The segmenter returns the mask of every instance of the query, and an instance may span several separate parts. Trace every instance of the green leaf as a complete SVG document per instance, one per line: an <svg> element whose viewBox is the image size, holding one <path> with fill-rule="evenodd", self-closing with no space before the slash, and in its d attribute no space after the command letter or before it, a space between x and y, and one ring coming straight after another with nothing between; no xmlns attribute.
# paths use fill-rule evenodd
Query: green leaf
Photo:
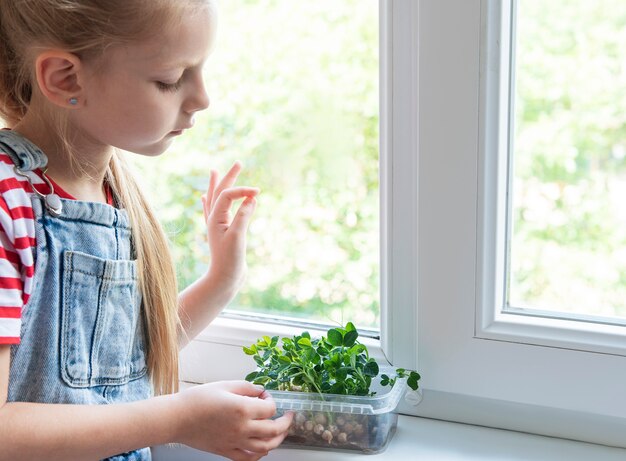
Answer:
<svg viewBox="0 0 626 461"><path fill-rule="evenodd" d="M345 330L348 332L352 331L356 331L356 329L353 323L352 322L348 322L345 327Z"/></svg>
<svg viewBox="0 0 626 461"><path fill-rule="evenodd" d="M301 357L303 358L305 363L308 362L313 362L316 356L319 359L315 351L312 347L305 349Z"/></svg>
<svg viewBox="0 0 626 461"><path fill-rule="evenodd" d="M244 378L247 381L253 381L259 374L258 370L250 373Z"/></svg>
<svg viewBox="0 0 626 461"><path fill-rule="evenodd" d="M355 330L351 330L353 331L348 331L343 338L343 345L347 347L350 347L354 345L358 336L358 332Z"/></svg>
<svg viewBox="0 0 626 461"><path fill-rule="evenodd" d="M301 346L308 347L312 347L312 342L311 344L310 338L302 337L296 342Z"/></svg>
<svg viewBox="0 0 626 461"><path fill-rule="evenodd" d="M252 382L255 384L259 384L263 385L267 384L270 380L271 378L267 376L259 376Z"/></svg>
<svg viewBox="0 0 626 461"><path fill-rule="evenodd" d="M292 379L293 384L297 386L301 386L304 382L304 378L303 378L302 374L298 374L294 376L293 377L293 381Z"/></svg>
<svg viewBox="0 0 626 461"><path fill-rule="evenodd" d="M256 345L252 345L249 347L243 347L243 350L246 355L255 355L257 351Z"/></svg>
<svg viewBox="0 0 626 461"><path fill-rule="evenodd" d="M373 359L366 364L363 371L366 376L373 377L377 376L379 372L379 366Z"/></svg>
<svg viewBox="0 0 626 461"><path fill-rule="evenodd" d="M323 356L328 356L329 354L329 350L325 347L323 343L319 345L318 345L316 350L317 350L318 355Z"/></svg>
<svg viewBox="0 0 626 461"><path fill-rule="evenodd" d="M254 356L253 358L258 366L260 367L264 367L265 366L265 362L264 361L261 357L257 356Z"/></svg>
<svg viewBox="0 0 626 461"><path fill-rule="evenodd" d="M346 394L346 388L343 382L335 382L331 387L329 391L329 393L334 394Z"/></svg>
<svg viewBox="0 0 626 461"><path fill-rule="evenodd" d="M337 329L330 329L327 333L328 342L333 346L338 347L343 345L343 336L341 332Z"/></svg>
<svg viewBox="0 0 626 461"><path fill-rule="evenodd" d="M347 367L340 367L336 372L336 379L341 381L345 380L348 374L348 373L352 371L352 369Z"/></svg>
<svg viewBox="0 0 626 461"><path fill-rule="evenodd" d="M350 348L348 352L353 355L356 355L360 354L365 351L365 346L361 344L356 344Z"/></svg>
<svg viewBox="0 0 626 461"><path fill-rule="evenodd" d="M407 385L413 390L417 390L419 386L418 382L421 377L417 372L412 371L409 376L408 380L407 381Z"/></svg>

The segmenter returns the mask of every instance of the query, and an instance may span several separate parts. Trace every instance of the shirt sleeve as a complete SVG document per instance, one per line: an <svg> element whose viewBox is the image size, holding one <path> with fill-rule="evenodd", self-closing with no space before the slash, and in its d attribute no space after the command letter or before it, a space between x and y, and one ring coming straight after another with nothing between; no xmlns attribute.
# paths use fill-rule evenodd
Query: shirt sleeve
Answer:
<svg viewBox="0 0 626 461"><path fill-rule="evenodd" d="M19 254L16 248L16 240L21 240L16 238L11 214L4 197L0 195L0 344L16 344L20 343L21 316L24 299L23 284L21 274L22 266Z"/></svg>

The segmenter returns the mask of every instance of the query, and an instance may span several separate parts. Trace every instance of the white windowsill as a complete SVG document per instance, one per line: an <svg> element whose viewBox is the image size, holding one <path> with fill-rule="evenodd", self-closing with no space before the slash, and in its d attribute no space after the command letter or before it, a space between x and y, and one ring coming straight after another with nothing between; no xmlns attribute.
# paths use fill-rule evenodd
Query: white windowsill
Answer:
<svg viewBox="0 0 626 461"><path fill-rule="evenodd" d="M327 451L276 449L265 458L269 461L290 461L296 458L300 461L353 460L360 459L390 460L466 461L471 460L482 461L486 460L529 461L586 461L590 459L597 461L623 461L626 457L626 449L615 448L574 441L469 425L401 415L400 414L397 431L386 450L382 453L365 457L361 454L343 453ZM224 458L183 447L174 448L156 447L153 451L153 461L200 461L223 460Z"/></svg>

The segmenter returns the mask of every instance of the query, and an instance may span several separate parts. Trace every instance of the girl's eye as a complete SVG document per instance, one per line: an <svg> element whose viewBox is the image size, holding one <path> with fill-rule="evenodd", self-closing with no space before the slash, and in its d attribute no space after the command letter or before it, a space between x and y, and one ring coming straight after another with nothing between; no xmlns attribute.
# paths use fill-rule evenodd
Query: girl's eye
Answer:
<svg viewBox="0 0 626 461"><path fill-rule="evenodd" d="M159 81L156 82L157 86L161 91L165 91L174 92L180 89L180 88L182 84L182 78L177 81L178 82L172 83L167 83Z"/></svg>

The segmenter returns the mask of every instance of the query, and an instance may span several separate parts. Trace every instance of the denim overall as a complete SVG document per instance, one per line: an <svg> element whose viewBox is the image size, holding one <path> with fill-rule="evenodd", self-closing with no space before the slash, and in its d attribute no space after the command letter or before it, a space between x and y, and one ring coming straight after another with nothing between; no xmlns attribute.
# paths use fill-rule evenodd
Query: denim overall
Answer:
<svg viewBox="0 0 626 461"><path fill-rule="evenodd" d="M33 291L22 313L21 344L12 346L8 394L8 401L94 405L129 402L151 397L151 386L146 370L143 321L141 315L141 296L138 288L136 262L132 260L131 236L128 216L125 211L106 204L61 199L55 195L51 203L63 206L60 213L46 204L50 195L44 198L33 192L32 198L37 246ZM0 149L10 155L19 173L46 167L47 157L36 146L13 131L0 131ZM114 456L108 460L151 460L150 448Z"/></svg>

